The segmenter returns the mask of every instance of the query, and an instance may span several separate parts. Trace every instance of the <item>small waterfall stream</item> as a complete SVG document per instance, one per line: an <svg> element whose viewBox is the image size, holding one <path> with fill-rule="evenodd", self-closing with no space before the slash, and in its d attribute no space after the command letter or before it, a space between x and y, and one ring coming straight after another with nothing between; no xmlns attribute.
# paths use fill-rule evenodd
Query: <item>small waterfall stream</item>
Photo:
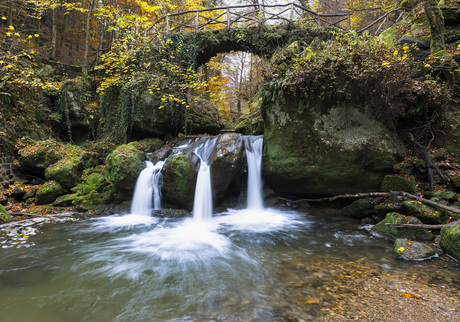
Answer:
<svg viewBox="0 0 460 322"><path fill-rule="evenodd" d="M195 149L194 153L200 158L200 166L197 178L196 186L193 209L193 216L194 220L207 220L211 219L213 210L210 165L208 164L208 160L213 150L217 140L217 138L209 139L199 147Z"/></svg>
<svg viewBox="0 0 460 322"><path fill-rule="evenodd" d="M248 186L247 205L247 209L256 211L265 209L263 205L262 190L261 169L262 159L263 136L244 136L244 141L248 167Z"/></svg>
<svg viewBox="0 0 460 322"><path fill-rule="evenodd" d="M154 165L151 161L146 161L146 168L142 170L137 180L130 212L132 214L147 216L151 216L152 206L152 196L154 202L153 209L157 210L161 209L161 170L164 164L164 161L159 161Z"/></svg>

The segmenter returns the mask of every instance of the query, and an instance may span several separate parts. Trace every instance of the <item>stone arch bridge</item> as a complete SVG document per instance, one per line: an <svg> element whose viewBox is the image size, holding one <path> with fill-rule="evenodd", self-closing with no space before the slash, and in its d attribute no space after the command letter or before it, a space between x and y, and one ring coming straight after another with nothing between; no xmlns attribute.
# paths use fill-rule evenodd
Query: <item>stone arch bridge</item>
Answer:
<svg viewBox="0 0 460 322"><path fill-rule="evenodd" d="M280 4L255 4L227 6L185 11L166 15L157 20L150 32L154 34L162 34L166 37L179 34L183 36L185 42L195 45L196 55L196 65L200 66L219 53L234 51L247 51L262 57L270 57L277 48L297 40L309 42L315 38L328 39L331 35L331 29L351 30L351 12L332 14L320 14L302 6L295 2ZM389 12L357 32L361 32L379 24L384 24L390 13Z"/></svg>

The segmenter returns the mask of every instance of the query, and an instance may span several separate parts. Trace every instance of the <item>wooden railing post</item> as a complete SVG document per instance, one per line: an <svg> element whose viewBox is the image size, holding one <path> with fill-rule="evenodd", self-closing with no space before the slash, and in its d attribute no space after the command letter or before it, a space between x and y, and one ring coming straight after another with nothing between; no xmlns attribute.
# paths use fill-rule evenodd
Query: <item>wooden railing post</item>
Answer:
<svg viewBox="0 0 460 322"><path fill-rule="evenodd" d="M317 13L317 20L318 28L321 27L320 14Z"/></svg>
<svg viewBox="0 0 460 322"><path fill-rule="evenodd" d="M289 19L291 23L293 21L294 13L294 5L295 4L291 3L291 8L290 19Z"/></svg>
<svg viewBox="0 0 460 322"><path fill-rule="evenodd" d="M169 20L169 13L166 17L166 33L169 33L170 29Z"/></svg>
<svg viewBox="0 0 460 322"><path fill-rule="evenodd" d="M349 12L347 17L348 27L348 31L352 30L351 29L351 15Z"/></svg>
<svg viewBox="0 0 460 322"><path fill-rule="evenodd" d="M200 30L199 29L199 13L197 10L196 15L196 31Z"/></svg>
<svg viewBox="0 0 460 322"><path fill-rule="evenodd" d="M227 9L227 28L230 29L230 24L231 24L230 22L231 20L230 15L230 11L228 7Z"/></svg>

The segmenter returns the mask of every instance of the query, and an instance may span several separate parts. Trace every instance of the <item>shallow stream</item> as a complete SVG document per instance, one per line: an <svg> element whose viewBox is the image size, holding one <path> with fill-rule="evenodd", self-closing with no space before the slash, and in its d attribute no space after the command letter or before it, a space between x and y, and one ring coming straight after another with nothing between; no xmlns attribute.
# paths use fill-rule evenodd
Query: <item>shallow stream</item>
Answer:
<svg viewBox="0 0 460 322"><path fill-rule="evenodd" d="M119 215L74 221L25 225L22 230L12 225L0 227L0 292L1 321L207 321L212 320L235 321L279 321L292 319L317 319L325 316L335 304L329 285L336 276L337 267L358 262L373 270L404 272L414 272L418 278L441 287L451 287L460 284L460 264L445 256L426 261L411 263L395 259L392 253L392 243L372 235L367 229L331 210L323 209L307 213L266 209L259 211L240 210L214 215L211 220L167 219L133 215Z"/></svg>

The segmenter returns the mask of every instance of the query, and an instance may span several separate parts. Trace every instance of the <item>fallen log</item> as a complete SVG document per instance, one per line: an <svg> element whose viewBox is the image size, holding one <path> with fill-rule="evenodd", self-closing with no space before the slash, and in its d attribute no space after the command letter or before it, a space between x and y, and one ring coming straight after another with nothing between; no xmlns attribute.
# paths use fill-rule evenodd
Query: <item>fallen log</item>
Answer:
<svg viewBox="0 0 460 322"><path fill-rule="evenodd" d="M420 229L427 229L434 230L438 230L445 226L445 224L432 225L426 224L403 224L389 223L385 223L385 225L397 227L399 228L404 227Z"/></svg>
<svg viewBox="0 0 460 322"><path fill-rule="evenodd" d="M460 209L429 200L403 191L391 191L389 192L372 192L368 193L348 194L338 195L331 197L322 198L314 199L306 199L290 200L282 197L278 197L278 199L294 203L300 202L304 201L311 202L332 201L337 199L352 198L377 197L402 196L411 199L416 200L428 205L438 208L443 209L451 213L454 218L460 219Z"/></svg>
<svg viewBox="0 0 460 322"><path fill-rule="evenodd" d="M23 213L21 212L10 212L9 215L12 216L16 217L20 216L35 217L41 217L44 215L40 214Z"/></svg>

